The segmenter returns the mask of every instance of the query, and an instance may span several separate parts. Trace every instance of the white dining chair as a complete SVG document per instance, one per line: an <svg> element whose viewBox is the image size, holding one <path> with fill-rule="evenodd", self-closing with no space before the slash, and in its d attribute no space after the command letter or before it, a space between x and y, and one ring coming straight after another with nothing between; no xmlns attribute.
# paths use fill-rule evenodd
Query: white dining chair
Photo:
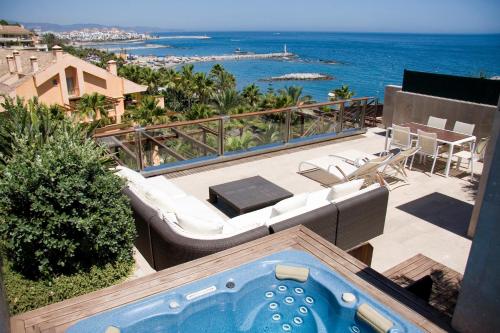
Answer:
<svg viewBox="0 0 500 333"><path fill-rule="evenodd" d="M447 119L430 116L427 123L427 126L440 129L445 129Z"/></svg>
<svg viewBox="0 0 500 333"><path fill-rule="evenodd" d="M431 169L431 176L434 170L440 147L437 141L437 134L435 133L426 132L421 130L417 130L417 146L421 149L416 153L420 156L420 160L425 162L425 158L429 157L433 157L433 163ZM411 171L413 165L414 159L416 154L414 154L412 158L410 166Z"/></svg>
<svg viewBox="0 0 500 333"><path fill-rule="evenodd" d="M412 144L410 127L405 127L397 125L393 125L392 130L392 135L389 147L389 151L392 147L400 148L398 149L405 150L411 148Z"/></svg>
<svg viewBox="0 0 500 333"><path fill-rule="evenodd" d="M479 142L475 147L473 155L470 151L462 150L453 154L454 157L457 157L457 163L456 168L459 169L461 165L463 160L468 161L468 168L470 168L471 176L471 182L474 177L474 162L481 161L484 157L489 138L482 138Z"/></svg>
<svg viewBox="0 0 500 333"><path fill-rule="evenodd" d="M454 125L453 131L459 133L468 135L472 136L475 126L475 124L471 124L458 121L456 121Z"/></svg>

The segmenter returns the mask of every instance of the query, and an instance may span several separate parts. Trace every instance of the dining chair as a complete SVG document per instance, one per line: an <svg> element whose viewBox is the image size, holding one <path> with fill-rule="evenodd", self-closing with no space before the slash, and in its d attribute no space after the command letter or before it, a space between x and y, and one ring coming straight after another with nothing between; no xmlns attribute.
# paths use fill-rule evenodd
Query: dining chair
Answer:
<svg viewBox="0 0 500 333"><path fill-rule="evenodd" d="M393 146L402 150L410 148L412 146L411 133L410 127L406 127L397 125L393 125L392 130L392 136L389 147L389 151Z"/></svg>
<svg viewBox="0 0 500 333"><path fill-rule="evenodd" d="M479 142L475 147L473 155L470 151L462 150L452 155L457 157L457 163L456 168L459 169L462 163L462 160L466 160L468 163L468 168L470 168L471 176L471 181L473 180L474 174L474 162L481 161L484 157L486 150L487 145L489 141L489 137L485 138L482 138Z"/></svg>
<svg viewBox="0 0 500 333"><path fill-rule="evenodd" d="M441 129L445 129L447 119L435 117L430 115L427 124L427 126L436 128Z"/></svg>
<svg viewBox="0 0 500 333"><path fill-rule="evenodd" d="M440 147L437 141L437 134L435 133L426 132L421 130L417 130L417 146L421 149L416 153L420 155L421 163L424 158L431 157L433 158L433 163L431 169L431 176L434 170ZM413 165L414 159L416 154L414 154L410 165L410 171Z"/></svg>
<svg viewBox="0 0 500 333"><path fill-rule="evenodd" d="M453 131L456 132L472 136L475 126L475 124L471 124L458 121L456 121L454 125Z"/></svg>

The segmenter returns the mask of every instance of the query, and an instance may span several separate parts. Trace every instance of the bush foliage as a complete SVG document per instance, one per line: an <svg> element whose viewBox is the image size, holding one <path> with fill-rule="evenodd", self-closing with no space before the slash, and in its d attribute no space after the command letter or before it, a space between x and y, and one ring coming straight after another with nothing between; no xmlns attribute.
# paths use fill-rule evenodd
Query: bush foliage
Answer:
<svg viewBox="0 0 500 333"><path fill-rule="evenodd" d="M88 272L82 272L69 276L62 275L54 279L42 280L35 281L27 278L13 270L11 265L8 261L4 261L3 266L3 278L4 282L11 315L17 314L28 311L57 302L84 294L116 284L122 281L131 274L134 264L130 259L112 264L108 264L102 267L93 266Z"/></svg>
<svg viewBox="0 0 500 333"><path fill-rule="evenodd" d="M60 274L68 274L88 270L94 265L98 266L131 259L135 229L130 207L125 196L120 192L124 184L120 178L109 171L109 161L105 156L104 151L82 133L81 129L67 121L62 124L41 144L37 144L23 136L19 137L13 145L13 152L0 177L0 235L5 245L12 268L30 278L51 278Z"/></svg>

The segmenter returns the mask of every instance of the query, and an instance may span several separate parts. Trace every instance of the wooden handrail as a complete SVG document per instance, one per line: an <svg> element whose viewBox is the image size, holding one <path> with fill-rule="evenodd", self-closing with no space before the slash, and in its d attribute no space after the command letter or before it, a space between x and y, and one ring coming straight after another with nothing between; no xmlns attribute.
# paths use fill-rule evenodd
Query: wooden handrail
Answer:
<svg viewBox="0 0 500 333"><path fill-rule="evenodd" d="M295 110L317 108L325 106L339 105L343 105L347 102L354 102L366 100L375 99L375 97L360 97L350 99L331 102L327 102L311 104L306 104L297 106L275 109L251 112L225 116L219 116L208 118L194 120L173 122L167 124L153 125L147 126L140 128L133 128L125 130L119 130L112 133L96 133L93 138L102 138L104 137L122 135L132 133L139 129L145 131L172 128L184 126L197 125L210 122L219 121L222 119L238 119L248 117L287 112L291 110Z"/></svg>

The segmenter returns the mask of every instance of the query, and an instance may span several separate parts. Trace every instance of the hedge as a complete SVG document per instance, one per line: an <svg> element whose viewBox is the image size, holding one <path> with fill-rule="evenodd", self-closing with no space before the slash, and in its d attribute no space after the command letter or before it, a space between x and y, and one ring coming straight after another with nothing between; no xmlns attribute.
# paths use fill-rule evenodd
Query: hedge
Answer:
<svg viewBox="0 0 500 333"><path fill-rule="evenodd" d="M108 264L102 267L94 266L87 272L81 272L71 275L62 275L53 279L30 280L12 269L12 265L4 256L2 273L9 306L10 314L14 315L39 308L54 303L114 285L124 280L132 274L134 266L133 260L120 261L114 264Z"/></svg>

